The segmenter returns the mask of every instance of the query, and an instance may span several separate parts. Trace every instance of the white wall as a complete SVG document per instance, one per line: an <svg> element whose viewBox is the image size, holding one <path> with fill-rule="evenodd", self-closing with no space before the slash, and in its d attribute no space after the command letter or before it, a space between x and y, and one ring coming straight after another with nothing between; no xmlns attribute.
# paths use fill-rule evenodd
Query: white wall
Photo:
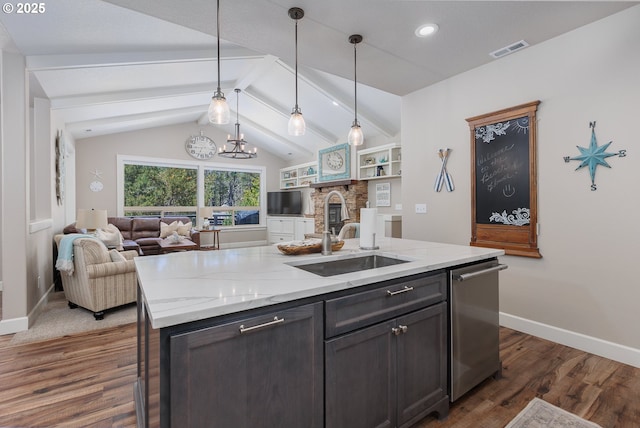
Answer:
<svg viewBox="0 0 640 428"><path fill-rule="evenodd" d="M543 258L502 257L509 269L501 273L500 304L504 321L579 347L585 343L592 352L604 353L611 357L619 350L626 356L618 358L640 366L640 336L636 331L640 321L640 289L635 267L640 224L634 218L640 207L637 189L640 178L637 153L640 145L637 128L640 94L640 5L623 12L403 97L402 110L403 171L403 236L467 245L470 239L470 136L466 118L536 100L541 100L538 112L538 206L540 228L539 245ZM565 163L562 157L579 155L576 146L588 147L590 139L589 121L597 121L596 134L600 145L613 141L607 152L629 150L626 158L613 157L606 159L612 168L597 167L596 175L597 191L591 191L588 167L575 172L577 162ZM431 186L441 164L435 151L444 145L453 149L447 165L456 185L456 191L435 193ZM412 213L415 203L427 203L428 212L422 215Z"/></svg>

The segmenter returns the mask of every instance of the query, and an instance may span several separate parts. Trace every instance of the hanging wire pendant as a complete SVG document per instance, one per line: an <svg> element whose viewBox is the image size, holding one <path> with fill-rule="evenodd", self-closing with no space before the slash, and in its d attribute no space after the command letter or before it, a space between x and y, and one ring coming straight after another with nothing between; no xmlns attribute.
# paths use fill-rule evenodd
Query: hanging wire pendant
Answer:
<svg viewBox="0 0 640 428"><path fill-rule="evenodd" d="M298 105L298 20L304 17L304 13L303 9L296 7L288 9L288 15L295 20L295 105L293 108L288 124L288 131L289 135L298 136L304 135L306 130L306 125L301 111Z"/></svg>
<svg viewBox="0 0 640 428"><path fill-rule="evenodd" d="M358 43L362 42L363 38L361 35L356 34L349 37L349 42L353 44L354 48L354 109L355 117L348 135L348 144L356 146L362 145L364 140L364 136L360 125L358 121L357 114L357 62L356 47Z"/></svg>
<svg viewBox="0 0 640 428"><path fill-rule="evenodd" d="M224 94L221 90L220 79L220 0L217 0L217 68L218 72L217 89L212 99L208 109L208 119L211 124L225 124L229 123L230 115L229 107L224 96Z"/></svg>

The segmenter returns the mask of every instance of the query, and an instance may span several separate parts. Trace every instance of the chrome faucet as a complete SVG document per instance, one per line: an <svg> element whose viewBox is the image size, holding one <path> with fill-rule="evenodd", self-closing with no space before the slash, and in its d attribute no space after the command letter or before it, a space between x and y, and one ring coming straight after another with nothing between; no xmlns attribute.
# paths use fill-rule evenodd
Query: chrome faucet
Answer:
<svg viewBox="0 0 640 428"><path fill-rule="evenodd" d="M349 219L348 211L346 207L346 202L344 198L341 193L335 190L331 190L325 197L324 202L324 230L322 238L322 255L332 255L331 244L331 237L329 229L329 200L333 194L339 197L341 204L341 214L342 220Z"/></svg>

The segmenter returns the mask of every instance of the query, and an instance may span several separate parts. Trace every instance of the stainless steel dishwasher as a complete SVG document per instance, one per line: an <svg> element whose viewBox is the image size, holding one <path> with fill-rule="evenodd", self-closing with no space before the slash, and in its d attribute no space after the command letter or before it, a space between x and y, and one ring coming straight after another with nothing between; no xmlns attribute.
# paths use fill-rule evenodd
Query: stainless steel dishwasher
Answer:
<svg viewBox="0 0 640 428"><path fill-rule="evenodd" d="M454 401L491 375L501 375L501 363L499 355L499 293L498 289L499 281L498 272L508 267L499 263L496 259L455 269L450 272L450 377L450 401Z"/></svg>

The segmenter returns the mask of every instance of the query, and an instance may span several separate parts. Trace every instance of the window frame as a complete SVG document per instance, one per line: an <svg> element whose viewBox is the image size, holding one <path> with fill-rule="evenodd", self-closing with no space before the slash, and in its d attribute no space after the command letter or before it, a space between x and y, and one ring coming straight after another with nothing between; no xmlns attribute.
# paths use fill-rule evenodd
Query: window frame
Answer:
<svg viewBox="0 0 640 428"><path fill-rule="evenodd" d="M125 216L124 195L124 175L125 165L130 164L163 167L197 169L197 195L196 199L197 207L175 207L175 210L159 210L165 212L169 212L177 210L182 211L193 209L196 215L196 227L201 228L203 219L198 214L199 208L204 208L204 170L218 170L222 171L256 173L260 174L260 191L259 224L245 225L230 225L220 226L220 229L241 229L245 230L258 227L264 228L266 224L266 166L231 165L226 163L195 161L187 161L171 159L128 155L117 155L117 216ZM221 208L215 207L214 210L236 210L256 207L227 207ZM153 209L154 207L144 207Z"/></svg>

